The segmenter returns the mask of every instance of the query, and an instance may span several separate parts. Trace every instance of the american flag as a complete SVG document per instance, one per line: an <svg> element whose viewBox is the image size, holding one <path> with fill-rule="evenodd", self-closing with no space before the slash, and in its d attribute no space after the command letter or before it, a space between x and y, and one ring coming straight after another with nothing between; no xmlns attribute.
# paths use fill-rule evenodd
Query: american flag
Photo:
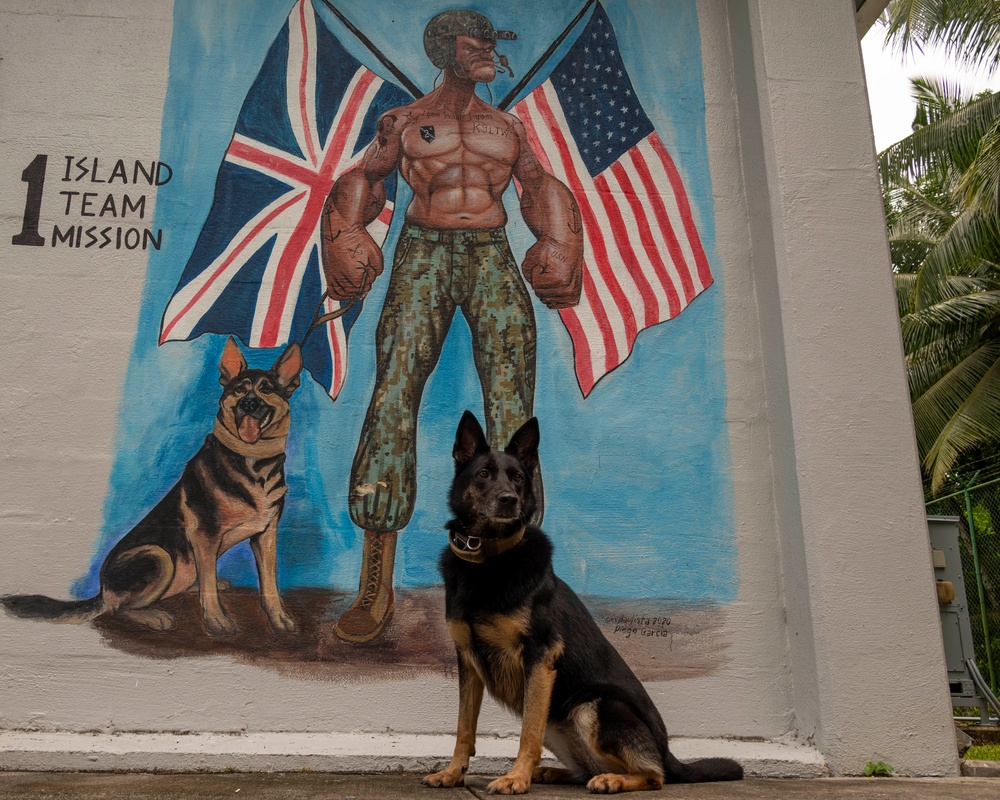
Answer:
<svg viewBox="0 0 1000 800"><path fill-rule="evenodd" d="M620 55L616 34L604 9L598 3L583 32L550 76L513 109L524 124L532 147L546 168L569 187L581 209L585 243L583 293L579 306L559 312L573 342L576 375L585 397L597 382L628 359L639 331L676 316L713 281L681 175L640 104Z"/></svg>
<svg viewBox="0 0 1000 800"><path fill-rule="evenodd" d="M274 347L305 339L327 286L320 264L320 225L322 209L335 180L360 158L362 149L374 138L378 116L387 109L412 101L411 95L379 78L349 54L316 13L311 0L297 0L271 48L245 100L217 178L214 201L191 256L163 316L159 341L188 340L208 332L235 335L252 348ZM346 378L347 336L360 311L360 301L338 319L324 323L304 340L304 365L335 399ZM381 245L392 215L397 178L387 180L388 203L368 230ZM321 314L349 304L324 298Z"/></svg>

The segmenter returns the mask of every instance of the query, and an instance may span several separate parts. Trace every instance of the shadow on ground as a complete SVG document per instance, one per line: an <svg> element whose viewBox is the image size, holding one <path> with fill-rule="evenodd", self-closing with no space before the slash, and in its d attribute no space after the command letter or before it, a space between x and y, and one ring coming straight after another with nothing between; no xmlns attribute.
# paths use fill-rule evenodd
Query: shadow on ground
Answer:
<svg viewBox="0 0 1000 800"><path fill-rule="evenodd" d="M174 629L155 632L112 614L99 618L93 623L109 646L133 654L159 659L206 655L225 656L266 669L308 679L337 680L403 679L426 671L450 673L455 667L454 651L445 625L443 589L437 587L397 592L395 618L378 639L366 644L348 644L335 637L334 622L353 599L353 594L321 589L297 589L283 593L284 604L299 624L296 633L278 634L271 632L254 588L233 588L221 593L223 605L239 629L234 636L209 637L201 620L197 594L192 592L166 599L157 606L174 616ZM723 630L725 612L717 608L686 608L666 602L642 601L639 611L634 600L626 605L592 599L588 604L604 632L644 682L707 675L725 663L728 642Z"/></svg>

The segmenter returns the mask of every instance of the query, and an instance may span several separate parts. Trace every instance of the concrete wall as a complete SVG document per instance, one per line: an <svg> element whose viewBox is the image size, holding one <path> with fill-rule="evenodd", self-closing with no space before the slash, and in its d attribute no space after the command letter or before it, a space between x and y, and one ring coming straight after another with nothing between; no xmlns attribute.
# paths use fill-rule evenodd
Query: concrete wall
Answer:
<svg viewBox="0 0 1000 800"><path fill-rule="evenodd" d="M737 589L730 601L672 613L680 659L612 636L643 676L673 735L692 738L677 753L732 752L761 774L858 774L870 760L886 760L904 775L955 774L957 766L919 482L853 6L849 0L700 0L696 9L704 78L704 126L714 209L714 269L720 286L730 509ZM0 563L0 592L67 596L98 550L116 449L143 446L136 430L123 423L124 397L141 409L132 380L148 366L135 358L143 297L154 281L177 279L147 274L148 251L15 246L9 240L23 228L27 183L21 175L38 153L49 155L41 228L87 221L57 193L67 163L158 160L174 23L168 2L47 2L0 10L0 195L2 199L2 440L7 459L0 523L8 551ZM364 666L317 676L299 662L263 662L213 646L157 654L106 629L5 618L0 621L0 766L23 767L423 768L449 752L458 689L448 666L388 673ZM515 736L517 720L488 702L479 726L483 736ZM156 230L155 203L179 184L142 188L147 204L142 226ZM516 749L516 738L486 746L480 768L492 769ZM638 0L620 6L641 23L670 4ZM655 55L629 62L630 71L655 73ZM779 748L722 742L721 737L765 739ZM652 597L669 596L667 585L650 589ZM672 668L657 672L658 655Z"/></svg>
<svg viewBox="0 0 1000 800"><path fill-rule="evenodd" d="M754 266L774 474L774 498L787 617L788 655L798 730L813 737L837 772L917 733L936 742L935 769L946 770L953 761L948 725L941 724L948 705L940 681L939 619L934 599L920 588L928 556L910 417L900 404L906 394L897 326L892 314L893 292L887 258L870 125L857 41L848 34L850 4L730 4L746 182L750 213L751 262ZM891 761L910 771L928 768L897 750ZM886 638L886 630L901 625L907 632Z"/></svg>

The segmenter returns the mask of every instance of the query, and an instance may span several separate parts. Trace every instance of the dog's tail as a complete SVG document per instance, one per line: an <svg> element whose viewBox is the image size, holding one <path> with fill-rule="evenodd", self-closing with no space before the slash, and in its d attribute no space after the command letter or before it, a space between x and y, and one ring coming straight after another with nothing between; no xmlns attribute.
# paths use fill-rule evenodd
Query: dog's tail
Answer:
<svg viewBox="0 0 1000 800"><path fill-rule="evenodd" d="M13 616L32 619L41 619L64 623L82 623L90 621L105 611L103 595L99 593L92 598L75 601L63 601L40 595L9 595L0 597L0 604Z"/></svg>
<svg viewBox="0 0 1000 800"><path fill-rule="evenodd" d="M719 757L704 758L689 762L682 762L667 750L664 757L665 783L686 783L741 780L744 776L743 768L739 763L731 759Z"/></svg>

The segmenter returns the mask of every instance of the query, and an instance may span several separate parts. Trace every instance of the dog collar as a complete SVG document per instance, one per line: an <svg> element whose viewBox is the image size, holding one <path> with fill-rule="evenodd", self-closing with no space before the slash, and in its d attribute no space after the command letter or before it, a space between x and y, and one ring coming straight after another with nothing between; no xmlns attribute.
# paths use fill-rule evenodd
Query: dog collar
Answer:
<svg viewBox="0 0 1000 800"><path fill-rule="evenodd" d="M271 438L264 438L253 444L245 442L226 428L217 417L213 431L213 434L224 446L240 455L251 458L268 458L282 454L285 450L287 437L283 436Z"/></svg>
<svg viewBox="0 0 1000 800"><path fill-rule="evenodd" d="M449 543L451 551L460 558L466 561L474 563L482 563L488 559L501 554L515 547L522 539L526 530L522 526L518 531L508 536L497 539L483 539L472 535L467 536L449 529Z"/></svg>

